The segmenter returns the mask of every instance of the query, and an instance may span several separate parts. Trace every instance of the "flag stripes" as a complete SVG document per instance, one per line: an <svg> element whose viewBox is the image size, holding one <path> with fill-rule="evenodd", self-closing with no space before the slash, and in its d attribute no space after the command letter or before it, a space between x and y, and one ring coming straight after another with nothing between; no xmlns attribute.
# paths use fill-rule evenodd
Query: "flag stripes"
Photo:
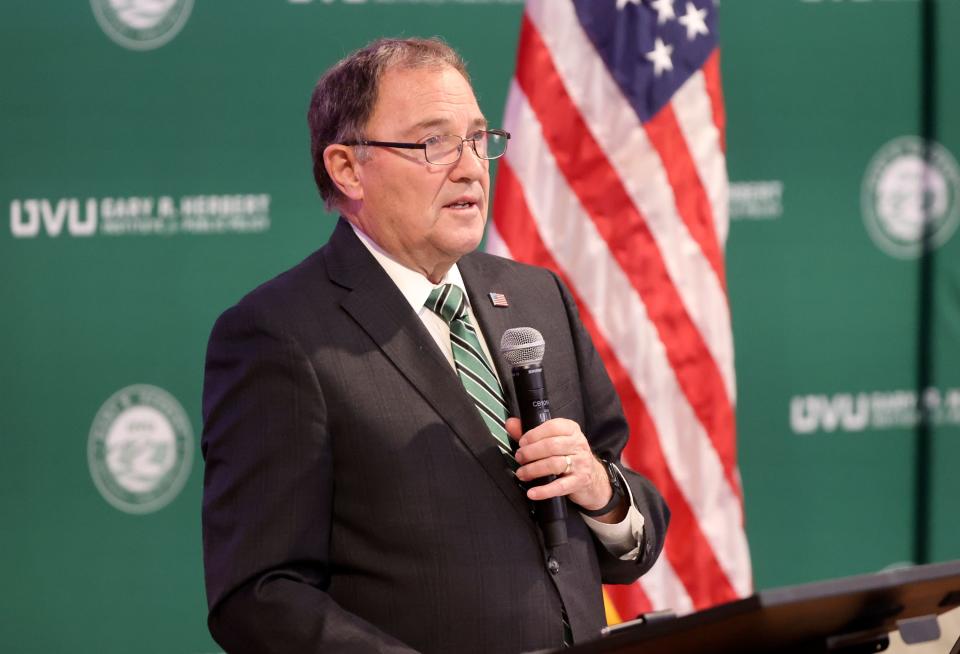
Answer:
<svg viewBox="0 0 960 654"><path fill-rule="evenodd" d="M522 20L515 76L508 98L505 126L512 134L511 146L499 167L488 250L555 270L569 287L621 399L633 437L623 455L628 464L654 481L672 509L672 522L661 561L636 586L606 589L624 620L649 607L689 611L750 594L751 577L735 451L733 354L723 257L728 222L723 110L717 49L702 41L677 68L695 59L694 68L671 80L656 80L651 68L636 75L615 66L644 59L595 41L609 33L634 48L633 22L653 15L653 24L641 24L641 35L658 31L653 10L646 4L602 2L571 3L530 0ZM648 96L632 87L627 98L624 83L643 78L655 86ZM669 94L659 106L657 94L669 81ZM691 0L689 7L706 8L705 0ZM656 107L646 114L638 105ZM591 21L588 35L582 20Z"/></svg>
<svg viewBox="0 0 960 654"><path fill-rule="evenodd" d="M499 167L494 213L508 207L515 219L498 226L498 234L515 258L558 271L576 299L582 321L588 330L617 389L632 434L644 434L644 439L635 437L630 440L625 456L631 467L648 477L661 492L671 509L671 531L685 534L683 539L666 538L665 552L696 606L704 606L736 598L724 571L712 554L712 548L701 530L699 522L663 454L655 425L625 366L614 352L612 346L630 347L633 341L629 335L614 333L613 337L605 337L606 330L598 325L590 307L596 306L596 296L604 291L594 282L595 291L590 291L591 280L600 279L603 275L596 273L593 262L586 259L579 270L560 269L555 260L569 261L569 251L588 241L587 237L553 238L550 232L537 228L536 220L528 208L524 194L535 192L531 187L521 188L508 160ZM696 565L691 565L691 545L704 554L704 559ZM635 319L630 317L622 321L622 329L628 333ZM562 217L566 224L587 225L587 221ZM593 295L584 298L577 289L585 289ZM636 341L651 339L635 334ZM709 471L710 463L701 463L704 469ZM611 294L616 294L619 289L613 286ZM636 323L642 328L645 321L641 320ZM679 608L671 603L668 608ZM690 468L698 464L689 462ZM549 240L548 246L541 238Z"/></svg>
<svg viewBox="0 0 960 654"><path fill-rule="evenodd" d="M720 71L720 57L719 50L715 50L706 61L702 71L704 76L705 88L711 104L713 122L719 133L721 152L726 152L726 115L723 100ZM725 241L726 233L721 235L721 242Z"/></svg>
<svg viewBox="0 0 960 654"><path fill-rule="evenodd" d="M537 72L531 67L519 67L516 73L518 83L540 122L544 138L564 177L606 242L612 257L639 294L658 333L677 378L695 413L707 430L731 486L739 490L732 439L734 424L732 407L728 401L714 402L715 397L725 397L726 391L712 356L706 349L701 333L692 322L669 274L646 221L623 188L622 183L567 94L538 33L530 21L524 20L518 50L518 59L538 62Z"/></svg>
<svg viewBox="0 0 960 654"><path fill-rule="evenodd" d="M679 125L671 105L666 105L645 126L648 137L663 164L670 185L673 189L679 215L719 280L721 287L726 288L726 283L721 251L714 230L713 212L689 150L675 148L675 144L682 139Z"/></svg>
<svg viewBox="0 0 960 654"><path fill-rule="evenodd" d="M563 1L547 6L542 3L529 3L528 12L544 49L544 62L550 66L550 80L558 79L565 100L571 105L567 113L579 111L591 137L604 153L630 199L644 218L671 280L685 280L675 289L718 366L730 397L734 391L729 313L725 291L678 214L675 199L662 163L638 117L625 106L621 92L601 60L580 55L592 45L581 32L571 7ZM620 247L630 251L630 231L625 229L627 238ZM530 84L537 85L537 74L533 74ZM722 184L726 184L724 170Z"/></svg>
<svg viewBox="0 0 960 654"><path fill-rule="evenodd" d="M725 240L728 220L728 188L725 159L721 143L721 134L714 121L712 102L708 94L705 73L698 72L690 77L684 85L680 87L675 95L675 101L671 104L679 132L674 134L674 139L680 139L689 144L689 153L698 179L702 184L711 218L706 227L718 249L719 279L724 280L722 255L719 244Z"/></svg>

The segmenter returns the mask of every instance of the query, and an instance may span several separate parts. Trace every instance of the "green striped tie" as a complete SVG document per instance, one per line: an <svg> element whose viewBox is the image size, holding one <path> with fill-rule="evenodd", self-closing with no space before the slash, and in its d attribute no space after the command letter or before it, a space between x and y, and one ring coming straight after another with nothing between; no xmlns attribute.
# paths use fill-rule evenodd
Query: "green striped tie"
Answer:
<svg viewBox="0 0 960 654"><path fill-rule="evenodd" d="M458 374L467 392L473 400L481 416L503 452L512 456L510 440L505 429L505 422L508 416L508 410L500 384L480 345L477 333L467 314L467 303L463 291L453 284L444 284L433 289L424 305L449 323L454 363Z"/></svg>

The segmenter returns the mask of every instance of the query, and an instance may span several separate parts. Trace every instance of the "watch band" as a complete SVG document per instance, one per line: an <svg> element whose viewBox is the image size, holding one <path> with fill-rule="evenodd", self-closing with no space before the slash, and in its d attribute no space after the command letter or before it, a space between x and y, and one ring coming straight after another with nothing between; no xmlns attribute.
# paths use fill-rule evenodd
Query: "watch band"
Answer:
<svg viewBox="0 0 960 654"><path fill-rule="evenodd" d="M619 473L614 464L602 459L598 459L604 466L613 492L611 498L608 503L599 509L591 510L587 510L583 508L578 509L581 514L590 517L598 517L607 514L618 506L625 494Z"/></svg>

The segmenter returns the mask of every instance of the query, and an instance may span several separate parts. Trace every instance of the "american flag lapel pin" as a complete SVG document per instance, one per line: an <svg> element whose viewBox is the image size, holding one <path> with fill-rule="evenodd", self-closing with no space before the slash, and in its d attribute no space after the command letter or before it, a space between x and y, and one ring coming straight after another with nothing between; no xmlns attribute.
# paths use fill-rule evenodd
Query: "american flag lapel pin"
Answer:
<svg viewBox="0 0 960 654"><path fill-rule="evenodd" d="M501 293L494 292L490 292L489 297L493 306L496 307L509 307L508 301L505 295Z"/></svg>

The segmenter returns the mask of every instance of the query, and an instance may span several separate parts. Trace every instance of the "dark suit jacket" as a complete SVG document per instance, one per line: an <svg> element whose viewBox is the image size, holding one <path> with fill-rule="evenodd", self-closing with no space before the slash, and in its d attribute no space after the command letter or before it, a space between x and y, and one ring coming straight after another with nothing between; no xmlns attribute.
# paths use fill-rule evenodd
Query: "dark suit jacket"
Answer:
<svg viewBox="0 0 960 654"><path fill-rule="evenodd" d="M568 520L569 544L546 551L528 503L456 375L409 304L343 220L327 245L297 266L252 292L218 319L209 343L203 401L205 470L203 512L204 559L211 634L229 652L447 652L516 652L560 646L562 601L577 642L596 637L604 623L600 582L629 583L652 565L662 546L668 513L656 490L639 475L626 471L636 504L645 517L645 539L639 561L616 560L595 538L574 509ZM475 252L458 262L474 312L494 354L503 330L520 325L538 328L547 343L544 364L554 416L578 421L599 456L617 461L628 434L617 396L563 285L548 271ZM488 291L504 292L510 308L493 308ZM510 369L497 359L498 373L512 397Z"/></svg>

